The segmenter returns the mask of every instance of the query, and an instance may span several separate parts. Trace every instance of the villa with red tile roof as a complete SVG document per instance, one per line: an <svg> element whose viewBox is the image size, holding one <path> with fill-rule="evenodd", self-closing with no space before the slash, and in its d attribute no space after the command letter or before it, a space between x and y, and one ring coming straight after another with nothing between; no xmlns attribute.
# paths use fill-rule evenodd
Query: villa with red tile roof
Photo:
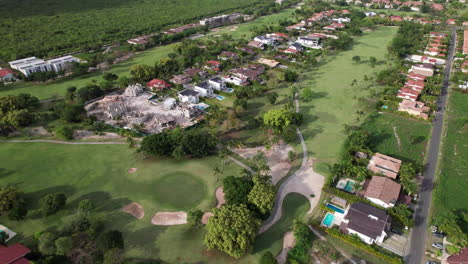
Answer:
<svg viewBox="0 0 468 264"><path fill-rule="evenodd" d="M464 30L464 36L463 49L462 53L464 54L468 54L468 30Z"/></svg>
<svg viewBox="0 0 468 264"><path fill-rule="evenodd" d="M407 112L407 113L424 119L428 119L429 115L426 112L430 111L430 108L423 103L421 102L408 100L404 99L399 105L398 111Z"/></svg>
<svg viewBox="0 0 468 264"><path fill-rule="evenodd" d="M447 19L446 22L447 25L455 25L456 24L456 20L454 19Z"/></svg>
<svg viewBox="0 0 468 264"><path fill-rule="evenodd" d="M212 70L216 71L220 71L221 67L221 62L217 61L207 61L205 67Z"/></svg>
<svg viewBox="0 0 468 264"><path fill-rule="evenodd" d="M363 196L372 202L376 204L385 208L393 207L398 199L401 189L401 185L394 181L389 178L381 176L373 176L370 180L366 180L364 184L363 192Z"/></svg>
<svg viewBox="0 0 468 264"><path fill-rule="evenodd" d="M375 153L372 157L367 167L369 170L375 173L379 173L390 178L395 179L396 179L401 166L402 161L385 155L379 153Z"/></svg>
<svg viewBox="0 0 468 264"><path fill-rule="evenodd" d="M390 16L391 21L394 21L399 22L403 21L403 18L399 16Z"/></svg>
<svg viewBox="0 0 468 264"><path fill-rule="evenodd" d="M432 9L440 11L444 9L444 6L442 4L436 3L432 3L431 7Z"/></svg>
<svg viewBox="0 0 468 264"><path fill-rule="evenodd" d="M0 68L0 81L12 81L16 79L16 74L13 70L6 68Z"/></svg>
<svg viewBox="0 0 468 264"><path fill-rule="evenodd" d="M449 256L446 261L450 264L468 264L468 247L466 247L459 252L459 253Z"/></svg>
<svg viewBox="0 0 468 264"><path fill-rule="evenodd" d="M147 83L147 87L151 88L155 90L159 90L160 91L171 87L172 86L168 83L162 80L158 79L153 79Z"/></svg>
<svg viewBox="0 0 468 264"><path fill-rule="evenodd" d="M412 101L416 101L420 93L419 91L414 90L410 88L402 87L398 92L397 97L400 98L407 99Z"/></svg>
<svg viewBox="0 0 468 264"><path fill-rule="evenodd" d="M3 264L28 264L30 263L24 256L30 252L31 252L31 250L20 244L17 244L7 247L0 245L0 263Z"/></svg>

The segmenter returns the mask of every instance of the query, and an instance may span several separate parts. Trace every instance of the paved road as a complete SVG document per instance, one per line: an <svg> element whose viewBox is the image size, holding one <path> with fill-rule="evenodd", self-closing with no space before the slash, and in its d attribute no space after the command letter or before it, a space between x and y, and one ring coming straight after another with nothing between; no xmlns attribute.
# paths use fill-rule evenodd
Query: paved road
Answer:
<svg viewBox="0 0 468 264"><path fill-rule="evenodd" d="M54 140L0 140L0 143L52 143L56 144L75 145L121 145L128 144L125 142L73 142Z"/></svg>
<svg viewBox="0 0 468 264"><path fill-rule="evenodd" d="M427 229L430 212L430 207L432 200L432 193L437 166L439 150L443 127L443 121L445 112L450 74L455 45L456 29L453 27L451 34L452 41L450 45L447 62L444 74L444 80L441 95L438 99L438 103L439 111L437 111L435 119L433 123L433 129L425 172L419 196L419 200L416 208L415 217L415 225L411 233L410 240L410 246L405 259L405 262L411 264L421 264L424 260L427 235Z"/></svg>

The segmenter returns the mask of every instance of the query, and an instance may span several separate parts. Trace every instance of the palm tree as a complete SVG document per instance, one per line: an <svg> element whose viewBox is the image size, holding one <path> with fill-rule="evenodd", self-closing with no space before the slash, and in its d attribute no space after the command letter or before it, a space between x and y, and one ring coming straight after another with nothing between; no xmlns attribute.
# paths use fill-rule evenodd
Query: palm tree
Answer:
<svg viewBox="0 0 468 264"><path fill-rule="evenodd" d="M129 149L130 148L132 149L136 147L136 143L134 139L130 136L129 137L128 135L126 140L129 145Z"/></svg>
<svg viewBox="0 0 468 264"><path fill-rule="evenodd" d="M216 178L216 182L220 181L219 180L219 176L222 175L223 171L223 168L220 166L216 166L213 170L213 174Z"/></svg>

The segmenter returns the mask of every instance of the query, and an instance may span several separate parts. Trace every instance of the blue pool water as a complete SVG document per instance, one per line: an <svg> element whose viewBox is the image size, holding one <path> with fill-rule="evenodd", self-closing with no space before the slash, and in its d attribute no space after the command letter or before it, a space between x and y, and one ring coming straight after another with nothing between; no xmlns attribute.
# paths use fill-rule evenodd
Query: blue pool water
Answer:
<svg viewBox="0 0 468 264"><path fill-rule="evenodd" d="M201 110L203 110L207 108L205 106L197 105L197 107Z"/></svg>
<svg viewBox="0 0 468 264"><path fill-rule="evenodd" d="M354 192L354 182L350 181L347 181L347 182L344 188L345 191L352 193Z"/></svg>
<svg viewBox="0 0 468 264"><path fill-rule="evenodd" d="M344 210L340 208L335 206L332 204L328 204L325 206L339 213L344 214L345 212Z"/></svg>
<svg viewBox="0 0 468 264"><path fill-rule="evenodd" d="M231 93L235 90L232 88L228 88L225 90L229 93Z"/></svg>
<svg viewBox="0 0 468 264"><path fill-rule="evenodd" d="M332 214L328 213L327 213L323 221L322 222L323 225L327 227L331 227L334 219L334 216Z"/></svg>
<svg viewBox="0 0 468 264"><path fill-rule="evenodd" d="M220 95L216 95L216 99L220 100L224 100L225 98L225 97Z"/></svg>

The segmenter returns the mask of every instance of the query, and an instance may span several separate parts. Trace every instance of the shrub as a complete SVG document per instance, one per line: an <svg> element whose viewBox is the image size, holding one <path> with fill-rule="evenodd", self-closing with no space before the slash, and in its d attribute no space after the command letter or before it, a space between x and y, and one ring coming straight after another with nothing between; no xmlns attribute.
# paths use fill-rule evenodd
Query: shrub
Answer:
<svg viewBox="0 0 468 264"><path fill-rule="evenodd" d="M42 198L40 201L41 212L46 216L51 215L55 213L64 207L66 203L66 199L67 199L65 195L61 193L57 193L53 194L49 194Z"/></svg>
<svg viewBox="0 0 468 264"><path fill-rule="evenodd" d="M203 215L203 212L200 210L196 209L192 209L188 212L187 216L187 220L189 224L192 228L198 228L202 226L201 220Z"/></svg>
<svg viewBox="0 0 468 264"><path fill-rule="evenodd" d="M273 255L270 251L268 251L264 253L261 258L259 264L277 264L277 261Z"/></svg>
<svg viewBox="0 0 468 264"><path fill-rule="evenodd" d="M11 220L23 220L26 216L28 212L28 210L25 203L22 203L18 204L8 212L8 218Z"/></svg>
<svg viewBox="0 0 468 264"><path fill-rule="evenodd" d="M54 133L56 137L66 140L70 140L73 139L73 135L74 131L70 126L62 126L55 128Z"/></svg>
<svg viewBox="0 0 468 264"><path fill-rule="evenodd" d="M102 248L103 246L103 249L107 250L115 248L122 249L124 248L124 243L123 239L122 234L121 232L114 230L112 230L105 233L101 236L100 243L99 243Z"/></svg>
<svg viewBox="0 0 468 264"><path fill-rule="evenodd" d="M296 243L294 247L288 253L287 258L289 262L294 262L300 264L308 264L310 261L310 256L309 251L312 246L312 235L311 231L307 225L301 222L296 222L294 225L294 236Z"/></svg>
<svg viewBox="0 0 468 264"><path fill-rule="evenodd" d="M88 213L94 209L95 207L92 201L88 199L87 199L80 201L80 202L78 206L79 211L83 213Z"/></svg>

